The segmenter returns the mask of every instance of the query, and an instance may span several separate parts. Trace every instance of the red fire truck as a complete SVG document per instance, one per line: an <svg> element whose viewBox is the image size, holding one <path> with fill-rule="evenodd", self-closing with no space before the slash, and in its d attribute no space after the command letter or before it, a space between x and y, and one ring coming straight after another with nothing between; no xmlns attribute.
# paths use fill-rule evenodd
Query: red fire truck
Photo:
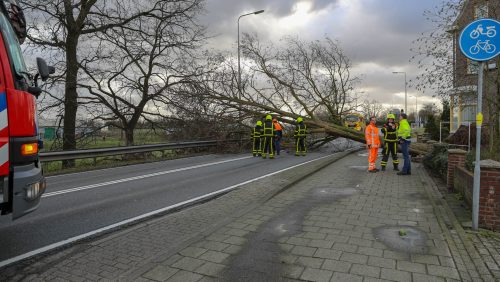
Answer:
<svg viewBox="0 0 500 282"><path fill-rule="evenodd" d="M41 196L45 189L45 180L43 176L38 154L39 142L37 131L36 106L36 98L43 91L38 87L36 82L38 78L45 80L54 71L54 67L48 67L43 59L37 58L38 73L34 77L29 74L24 61L20 45L26 37L26 22L22 11L16 0L0 0L0 211L2 215L11 213L14 220L38 208Z"/></svg>

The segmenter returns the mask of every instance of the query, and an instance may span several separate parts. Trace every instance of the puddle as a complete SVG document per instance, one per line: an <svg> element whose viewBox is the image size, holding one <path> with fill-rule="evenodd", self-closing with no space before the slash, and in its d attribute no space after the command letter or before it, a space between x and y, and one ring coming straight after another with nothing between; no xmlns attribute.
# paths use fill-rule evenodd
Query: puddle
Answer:
<svg viewBox="0 0 500 282"><path fill-rule="evenodd" d="M362 171L366 171L368 170L368 166L349 166L350 169L353 169Z"/></svg>
<svg viewBox="0 0 500 282"><path fill-rule="evenodd" d="M361 157L368 157L368 153L366 152L364 153L359 153L358 156ZM379 157L383 156L382 153L379 153L377 156ZM378 151L380 152L380 150Z"/></svg>
<svg viewBox="0 0 500 282"><path fill-rule="evenodd" d="M222 281L283 281L285 274L285 266L282 260L283 251L278 242L283 237L293 236L302 233L303 222L311 210L319 206L332 203L341 198L354 194L357 190L353 188L333 188L330 186L321 186L312 189L301 199L290 205L275 217L261 226L255 233L249 233L248 242L240 253L232 257L231 263L222 276Z"/></svg>
<svg viewBox="0 0 500 282"><path fill-rule="evenodd" d="M373 233L376 239L384 244L391 249L409 254L428 254L428 248L426 244L428 237L426 233L422 231L417 228L409 226L382 226L374 229ZM400 230L405 230L406 234L402 236L399 235Z"/></svg>

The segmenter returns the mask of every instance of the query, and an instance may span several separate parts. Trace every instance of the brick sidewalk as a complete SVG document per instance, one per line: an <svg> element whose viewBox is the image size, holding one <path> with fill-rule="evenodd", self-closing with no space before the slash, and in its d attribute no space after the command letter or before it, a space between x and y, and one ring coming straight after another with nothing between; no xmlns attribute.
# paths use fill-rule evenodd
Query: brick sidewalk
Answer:
<svg viewBox="0 0 500 282"><path fill-rule="evenodd" d="M419 165L414 163L413 176L398 176L392 171L368 175L365 170L366 157L354 154L331 165L222 227L203 239L191 244L174 255L149 267L139 277L129 277L130 280L159 281L375 281L383 280L398 281L491 281L495 280L478 255L465 244L453 228L453 220L441 211L441 205L436 199L430 179Z"/></svg>
<svg viewBox="0 0 500 282"><path fill-rule="evenodd" d="M484 260L446 206L431 179L418 164L413 164L412 176L397 176L393 170L371 174L366 173L366 156L354 153L336 162L285 190L280 190L297 177L297 172L290 172L278 178L264 180L233 192L210 202L152 220L92 242L78 244L71 248L36 261L27 262L24 266L10 269L9 280L57 281L112 280L141 281L379 281L496 281ZM28 276L16 276L15 273L28 273Z"/></svg>

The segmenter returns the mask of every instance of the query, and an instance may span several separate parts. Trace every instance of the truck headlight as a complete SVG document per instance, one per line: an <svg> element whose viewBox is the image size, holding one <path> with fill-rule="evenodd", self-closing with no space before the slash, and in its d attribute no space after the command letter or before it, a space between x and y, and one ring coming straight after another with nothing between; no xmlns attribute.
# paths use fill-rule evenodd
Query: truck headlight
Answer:
<svg viewBox="0 0 500 282"><path fill-rule="evenodd" d="M26 199L29 200L34 200L38 198L45 190L46 184L45 179L41 179L43 180L27 185L25 189L26 193Z"/></svg>

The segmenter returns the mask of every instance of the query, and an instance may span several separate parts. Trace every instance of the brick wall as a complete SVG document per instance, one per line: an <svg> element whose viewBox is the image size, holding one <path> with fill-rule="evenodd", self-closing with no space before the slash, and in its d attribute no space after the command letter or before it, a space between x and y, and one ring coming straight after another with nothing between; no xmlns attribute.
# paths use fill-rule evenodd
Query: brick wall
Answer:
<svg viewBox="0 0 500 282"><path fill-rule="evenodd" d="M480 226L496 231L500 230L500 163L492 160L483 160L481 163L481 178L480 189L479 212L479 222Z"/></svg>
<svg viewBox="0 0 500 282"><path fill-rule="evenodd" d="M473 173L470 172L463 167L459 166L457 166L454 170L454 191L455 191L463 195L465 201L469 207L472 207L472 201L473 179Z"/></svg>
<svg viewBox="0 0 500 282"><path fill-rule="evenodd" d="M453 191L454 189L454 177L455 167L460 166L464 167L466 151L458 149L449 149L448 152L448 158L447 179L447 186L449 191Z"/></svg>

